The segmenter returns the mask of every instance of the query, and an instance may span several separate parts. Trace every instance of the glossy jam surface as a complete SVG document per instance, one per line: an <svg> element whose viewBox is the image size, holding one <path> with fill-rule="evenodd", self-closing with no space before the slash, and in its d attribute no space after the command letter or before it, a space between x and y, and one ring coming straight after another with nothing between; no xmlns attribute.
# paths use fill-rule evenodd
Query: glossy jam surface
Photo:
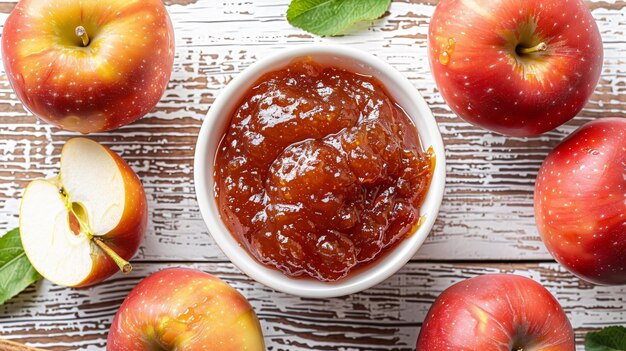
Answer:
<svg viewBox="0 0 626 351"><path fill-rule="evenodd" d="M434 161L428 152L422 151L416 128L405 113L386 92L381 83L375 79L310 61L298 61L283 69L266 74L253 85L234 112L229 126L219 147L215 162L216 199L223 219L230 231L256 259L291 276L309 276L322 281L333 281L345 277L351 270L379 258L386 250L413 233L420 219L419 209L431 181Z"/></svg>

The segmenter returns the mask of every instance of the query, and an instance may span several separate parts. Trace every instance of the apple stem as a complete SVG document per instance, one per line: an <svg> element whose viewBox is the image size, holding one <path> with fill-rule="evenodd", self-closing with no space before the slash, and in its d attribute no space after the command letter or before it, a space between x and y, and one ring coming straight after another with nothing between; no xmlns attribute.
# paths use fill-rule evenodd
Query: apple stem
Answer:
<svg viewBox="0 0 626 351"><path fill-rule="evenodd" d="M122 272L122 273L127 274L131 272L132 268L131 264L120 256L100 239L93 236L94 243L108 255L118 266Z"/></svg>
<svg viewBox="0 0 626 351"><path fill-rule="evenodd" d="M542 51L546 51L548 47L548 46L545 42L541 42L541 43L529 48L519 46L517 49L518 54L529 54Z"/></svg>
<svg viewBox="0 0 626 351"><path fill-rule="evenodd" d="M83 46L88 46L90 39L85 28L82 26L78 26L75 30L76 35L82 39Z"/></svg>

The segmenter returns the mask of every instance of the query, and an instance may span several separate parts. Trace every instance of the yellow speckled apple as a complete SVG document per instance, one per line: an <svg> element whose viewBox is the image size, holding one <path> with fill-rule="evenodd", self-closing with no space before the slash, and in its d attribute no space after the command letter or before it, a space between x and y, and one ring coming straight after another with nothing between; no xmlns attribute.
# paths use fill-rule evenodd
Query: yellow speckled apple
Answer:
<svg viewBox="0 0 626 351"><path fill-rule="evenodd" d="M2 37L3 61L8 78L18 97L33 114L52 124L68 130L84 133L112 130L137 120L149 112L157 103L163 94L172 71L174 52L174 37L172 24L161 0L21 0L5 22Z"/></svg>
<svg viewBox="0 0 626 351"><path fill-rule="evenodd" d="M152 274L137 285L126 298L115 317L108 336L107 351L149 351L156 350L167 351L171 350L250 351L265 351L262 331L258 320L248 301L230 285L211 275L197 270L178 268L171 268Z"/></svg>

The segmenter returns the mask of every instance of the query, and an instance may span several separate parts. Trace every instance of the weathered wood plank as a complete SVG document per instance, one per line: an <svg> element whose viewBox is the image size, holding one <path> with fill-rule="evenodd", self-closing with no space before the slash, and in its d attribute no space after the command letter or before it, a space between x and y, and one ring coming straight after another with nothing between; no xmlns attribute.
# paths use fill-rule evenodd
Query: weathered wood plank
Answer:
<svg viewBox="0 0 626 351"><path fill-rule="evenodd" d="M425 42L428 22L436 1L415 1L395 2L386 17L373 23L370 29L365 23L343 37L323 39L311 36L288 25L283 17L288 0L258 0L242 2L204 0L204 1L167 1L176 30L177 52L173 77L163 101L145 118L119 131L93 136L123 155L140 174L147 190L151 210L150 227L138 258L144 260L221 260L225 259L208 234L198 212L192 181L193 150L202 119L219 92L232 77L256 60L284 47L315 42L341 43L372 52L395 66L411 80L424 96L435 113L444 136L449 159L448 186L440 217L431 235L416 257L422 259L550 259L537 235L532 214L532 189L535 175L543 158L560 139L586 120L607 115L626 116L626 43L623 38L626 25L626 1L588 1L599 24L605 43L605 64L600 84L586 109L571 123L543 136L525 139L507 138L475 128L454 117L437 92L428 67ZM17 212L22 189L30 179L52 175L57 167L57 157L63 142L72 135L36 121L16 99L4 75L0 73L0 229L7 229L17 225ZM6 11L15 1L0 1L0 24L6 19Z"/></svg>
<svg viewBox="0 0 626 351"><path fill-rule="evenodd" d="M0 350L7 351L46 351L44 350L30 347L26 345L18 343L8 340L0 339Z"/></svg>
<svg viewBox="0 0 626 351"><path fill-rule="evenodd" d="M426 28L437 0L397 0L383 19L359 26L343 37L328 39L314 37L289 26L283 19L288 0L217 1L213 0L165 0L176 28L177 52L174 73L163 101L147 117L119 131L92 136L120 153L137 170L145 185L151 209L149 230L139 254L132 276L118 277L91 289L70 290L42 282L0 308L0 336L22 341L52 350L104 350L107 330L119 304L140 278L165 267L183 265L218 274L249 297L261 317L270 350L413 350L419 328L430 304L441 291L454 282L483 273L512 272L538 279L559 298L576 328L579 344L586 330L612 324L626 325L626 287L593 287L580 282L554 263L467 263L466 260L550 260L537 235L532 215L532 185L541 161L558 141L586 120L607 115L626 116L626 45L626 1L587 0L599 25L605 44L605 63L601 82L587 107L576 120L544 136L526 139L506 138L477 129L454 117L436 90L426 61ZM314 42L342 43L374 53L402 71L422 93L437 117L448 151L448 187L441 215L428 241L417 255L417 259L463 260L457 264L414 262L384 283L363 293L343 298L323 300L303 299L276 293L250 280L228 263L209 236L197 209L192 180L193 152L201 121L220 90L239 72L258 59L284 47ZM16 226L21 189L33 178L51 176L57 168L58 154L64 141L75 134L56 130L35 120L19 103L0 69L0 231ZM0 25L17 1L0 0ZM165 264L154 261L209 261L204 263Z"/></svg>
<svg viewBox="0 0 626 351"><path fill-rule="evenodd" d="M438 264L413 262L396 275L378 286L362 293L342 298L320 300L299 298L274 292L250 280L229 264L136 264L134 273L126 277L120 275L96 287L80 290L69 290L44 281L0 307L0 336L51 350L104 350L106 334L115 312L127 294L142 277L166 267L179 266L191 267L215 274L231 284L248 297L261 319L269 351L318 350L344 351L349 350L413 350L420 326L431 304L441 291L456 282L479 274L503 272L524 275L541 282L558 298L571 320L580 341L587 330L615 324L626 325L626 287L598 287L584 284L555 264Z"/></svg>

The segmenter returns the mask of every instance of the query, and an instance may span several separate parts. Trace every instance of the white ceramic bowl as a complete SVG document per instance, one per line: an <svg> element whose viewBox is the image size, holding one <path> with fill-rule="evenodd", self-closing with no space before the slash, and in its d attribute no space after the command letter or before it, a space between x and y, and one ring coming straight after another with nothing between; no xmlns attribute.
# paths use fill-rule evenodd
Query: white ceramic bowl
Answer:
<svg viewBox="0 0 626 351"><path fill-rule="evenodd" d="M195 189L202 215L211 235L229 259L251 278L278 291L305 297L321 298L342 296L362 291L378 284L398 271L412 258L425 240L435 221L441 204L445 185L445 154L440 132L431 111L422 97L408 79L388 64L368 53L345 46L318 44L297 47L280 51L257 62L246 69L230 82L214 102L203 123L196 146L194 166ZM265 73L283 68L294 60L303 57L312 57L316 62L332 65L375 77L383 83L389 93L411 118L417 127L424 148L433 147L437 159L433 180L426 198L421 208L421 214L425 216L425 221L415 233L395 247L393 251L369 266L337 282L322 282L307 278L291 278L276 270L266 267L254 259L235 239L221 220L214 196L214 160L218 145L230 121L231 115L252 84Z"/></svg>

